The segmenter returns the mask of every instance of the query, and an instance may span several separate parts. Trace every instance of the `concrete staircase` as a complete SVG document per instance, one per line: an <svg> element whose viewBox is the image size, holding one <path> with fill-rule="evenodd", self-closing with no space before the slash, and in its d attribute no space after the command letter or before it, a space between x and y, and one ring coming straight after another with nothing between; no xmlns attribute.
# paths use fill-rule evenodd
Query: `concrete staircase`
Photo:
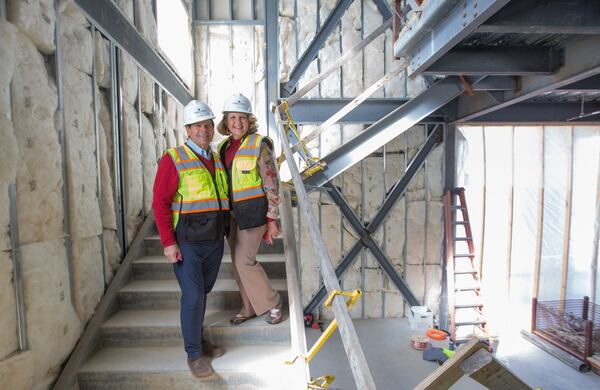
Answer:
<svg viewBox="0 0 600 390"><path fill-rule="evenodd" d="M171 266L162 255L162 248L157 236L151 236L144 239L145 255L133 262L133 279L118 291L119 310L102 324L100 333L102 347L79 369L77 376L80 389L142 389L146 390L171 389L284 389L287 369L282 362L291 358L290 341L290 327L287 314L287 295L285 261L282 241L277 239L273 246L261 245L258 258L272 281L274 287L282 293L286 306L285 321L276 325L266 324L264 316L250 320L238 326L230 326L229 319L241 306L239 291L233 276L231 259L227 246L216 285L208 297L205 322L211 342L226 348L226 354L211 361L216 374L204 380L193 377L188 370L179 321L179 307L180 291Z"/></svg>

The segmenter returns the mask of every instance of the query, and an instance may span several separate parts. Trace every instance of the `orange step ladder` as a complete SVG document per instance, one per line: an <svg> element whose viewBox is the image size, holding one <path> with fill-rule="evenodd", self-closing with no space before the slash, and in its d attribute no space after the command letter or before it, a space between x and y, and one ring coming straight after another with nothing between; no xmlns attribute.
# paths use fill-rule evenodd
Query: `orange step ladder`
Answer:
<svg viewBox="0 0 600 390"><path fill-rule="evenodd" d="M468 341L470 337L483 333L484 337L489 341L487 325L483 312L483 306L480 281L480 272L475 265L475 250L469 216L465 198L464 188L454 188L445 192L444 199L444 216L446 256L446 265L448 304L448 309L450 324L449 330L451 339L456 343ZM470 326L472 332L467 332Z"/></svg>

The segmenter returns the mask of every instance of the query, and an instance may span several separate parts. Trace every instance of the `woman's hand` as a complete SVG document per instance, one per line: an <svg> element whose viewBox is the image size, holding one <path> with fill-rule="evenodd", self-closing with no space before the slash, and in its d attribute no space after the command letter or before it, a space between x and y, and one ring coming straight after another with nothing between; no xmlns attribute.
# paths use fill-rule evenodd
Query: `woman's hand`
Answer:
<svg viewBox="0 0 600 390"><path fill-rule="evenodd" d="M163 250L164 255L170 263L175 263L182 260L182 256L179 248L177 244L173 244L164 248L164 252Z"/></svg>
<svg viewBox="0 0 600 390"><path fill-rule="evenodd" d="M273 243L273 239L277 238L281 232L279 227L276 221L269 221L267 224L267 230L263 236L263 240L268 244L272 244Z"/></svg>

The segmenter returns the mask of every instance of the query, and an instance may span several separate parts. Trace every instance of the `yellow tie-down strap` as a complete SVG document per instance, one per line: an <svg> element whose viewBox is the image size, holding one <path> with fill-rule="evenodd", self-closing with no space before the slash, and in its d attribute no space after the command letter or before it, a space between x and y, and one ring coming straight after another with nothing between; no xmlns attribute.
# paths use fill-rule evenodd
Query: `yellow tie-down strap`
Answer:
<svg viewBox="0 0 600 390"><path fill-rule="evenodd" d="M323 376L314 379L309 382L308 385L307 389L313 390L314 389L316 390L327 389L335 379L335 376L331 374Z"/></svg>
<svg viewBox="0 0 600 390"><path fill-rule="evenodd" d="M286 133L288 137L288 141L293 144L300 144L299 153L302 158L309 166L301 174L303 179L311 176L316 172L325 168L325 164L321 162L319 158L313 157L305 144L300 137L297 127L291 115L287 101L284 101L281 105L283 108L287 119L285 125ZM283 152L276 160L279 168L285 159L285 155Z"/></svg>
<svg viewBox="0 0 600 390"><path fill-rule="evenodd" d="M312 348L308 351L306 355L302 355L296 356L293 360L284 362L286 364L293 364L298 358L303 357L307 363L312 359L324 344L337 328L337 320L334 319L325 330L318 340L315 343ZM362 294L361 290L357 289L352 292L348 292L339 290L334 290L329 296L325 302L323 307L330 307L332 303L333 299L336 295L342 295L346 296L350 298L347 302L348 309L350 309Z"/></svg>

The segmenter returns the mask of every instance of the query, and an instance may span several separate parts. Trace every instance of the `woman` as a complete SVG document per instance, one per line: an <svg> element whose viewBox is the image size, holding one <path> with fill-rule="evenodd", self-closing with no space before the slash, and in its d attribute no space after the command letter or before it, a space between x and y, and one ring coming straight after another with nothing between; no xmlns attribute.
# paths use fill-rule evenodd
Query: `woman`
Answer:
<svg viewBox="0 0 600 390"><path fill-rule="evenodd" d="M222 119L218 126L218 132L228 137L219 144L218 151L228 173L232 217L228 241L234 266L234 274L240 290L243 305L241 311L233 316L229 321L236 326L256 316L268 312L267 323L276 324L282 321L282 297L272 286L263 268L255 259L262 239L269 244L281 233L277 224L279 197L279 180L273 152L273 144L271 140L258 134L256 119L252 113L250 101L241 94L235 94L225 102Z"/></svg>

